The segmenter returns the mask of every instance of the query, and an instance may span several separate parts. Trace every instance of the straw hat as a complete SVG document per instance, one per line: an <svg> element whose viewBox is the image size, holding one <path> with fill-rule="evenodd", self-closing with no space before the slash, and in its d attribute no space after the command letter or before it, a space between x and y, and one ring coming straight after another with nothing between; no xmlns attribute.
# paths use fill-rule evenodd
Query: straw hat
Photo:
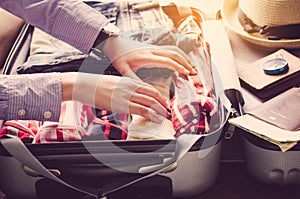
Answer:
<svg viewBox="0 0 300 199"><path fill-rule="evenodd" d="M299 0L224 0L221 10L221 14L224 22L228 28L247 40L257 45L270 48L300 48L300 5Z"/></svg>

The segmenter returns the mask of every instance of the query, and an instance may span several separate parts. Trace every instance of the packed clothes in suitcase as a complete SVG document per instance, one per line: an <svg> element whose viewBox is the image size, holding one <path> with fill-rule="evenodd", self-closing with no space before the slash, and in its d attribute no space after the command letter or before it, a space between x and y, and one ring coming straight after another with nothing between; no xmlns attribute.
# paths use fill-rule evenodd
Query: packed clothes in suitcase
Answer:
<svg viewBox="0 0 300 199"><path fill-rule="evenodd" d="M217 177L224 131L229 112L225 95L217 73L212 63L208 44L202 36L201 23L206 18L199 9L173 4L162 6L156 1L141 2L137 3L123 2L102 3L89 1L88 4L103 13L120 28L124 37L159 46L168 47L177 46L188 55L197 67L198 75L186 77L167 70L159 69L139 69L136 74L144 81L153 85L170 100L172 120L166 119L163 126L145 123L143 119L136 116L99 110L77 102L70 101L62 103L60 122L24 121L20 120L4 121L1 133L1 144L0 169L1 173L0 188L11 198L63 198L70 197L75 198L92 197L97 198L121 196L135 198L151 198L186 197L200 194L212 186ZM31 56L30 49L37 35L44 33L26 23L9 56L4 69L5 74L19 74L74 71L112 75L119 75L104 53L85 55L54 39L65 58L53 61L55 54L51 54L42 60L38 56L47 54L44 48L37 56ZM96 69L89 67L100 60L108 66Z"/></svg>

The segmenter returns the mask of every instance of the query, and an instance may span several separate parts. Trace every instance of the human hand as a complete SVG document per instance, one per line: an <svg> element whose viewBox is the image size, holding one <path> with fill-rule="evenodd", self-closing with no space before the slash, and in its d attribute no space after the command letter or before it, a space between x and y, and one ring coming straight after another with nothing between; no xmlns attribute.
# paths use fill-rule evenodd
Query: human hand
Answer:
<svg viewBox="0 0 300 199"><path fill-rule="evenodd" d="M192 63L188 56L181 50L175 46L159 46L151 45L131 40L125 39L121 37L109 37L104 46L103 50L110 59L114 66L122 75L137 79L137 77L134 72L136 70L140 68L158 68L158 67L171 69L185 75L193 75L197 74L195 67Z"/></svg>
<svg viewBox="0 0 300 199"><path fill-rule="evenodd" d="M142 116L147 119L157 123L163 122L163 117L169 117L170 115L167 109L167 104L166 102L157 89L146 83L126 77L113 76L82 73L62 73L63 97L63 100L73 100L78 101L84 104L87 104L100 109L116 112L135 114Z"/></svg>

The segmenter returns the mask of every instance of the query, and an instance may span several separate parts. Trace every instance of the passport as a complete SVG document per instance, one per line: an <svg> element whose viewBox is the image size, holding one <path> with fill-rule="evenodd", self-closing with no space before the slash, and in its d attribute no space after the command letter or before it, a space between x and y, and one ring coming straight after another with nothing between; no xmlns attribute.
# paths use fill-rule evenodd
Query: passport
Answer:
<svg viewBox="0 0 300 199"><path fill-rule="evenodd" d="M300 87L294 87L261 104L252 110L248 111L248 115L249 114L259 119L274 125L280 128L291 131L295 131L300 130Z"/></svg>

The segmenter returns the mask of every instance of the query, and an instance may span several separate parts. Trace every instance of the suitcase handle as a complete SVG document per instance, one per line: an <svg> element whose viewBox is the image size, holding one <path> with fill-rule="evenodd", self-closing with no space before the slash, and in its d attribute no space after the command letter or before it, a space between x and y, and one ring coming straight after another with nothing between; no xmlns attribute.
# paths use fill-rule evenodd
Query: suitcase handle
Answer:
<svg viewBox="0 0 300 199"><path fill-rule="evenodd" d="M25 165L34 171L38 174L68 187L77 191L93 196L97 198L102 198L109 194L114 192L145 179L164 172L168 170L186 154L190 149L203 135L188 134L184 134L177 138L174 158L166 159L164 164L158 165L157 166L141 168L143 172L151 172L143 176L128 183L121 185L114 185L116 186L109 185L105 186L100 190L92 188L75 185L72 185L59 178L54 174L46 168L43 165L29 150L25 145L18 137L14 136L10 136L7 138L0 139L0 142L7 152L24 165Z"/></svg>

